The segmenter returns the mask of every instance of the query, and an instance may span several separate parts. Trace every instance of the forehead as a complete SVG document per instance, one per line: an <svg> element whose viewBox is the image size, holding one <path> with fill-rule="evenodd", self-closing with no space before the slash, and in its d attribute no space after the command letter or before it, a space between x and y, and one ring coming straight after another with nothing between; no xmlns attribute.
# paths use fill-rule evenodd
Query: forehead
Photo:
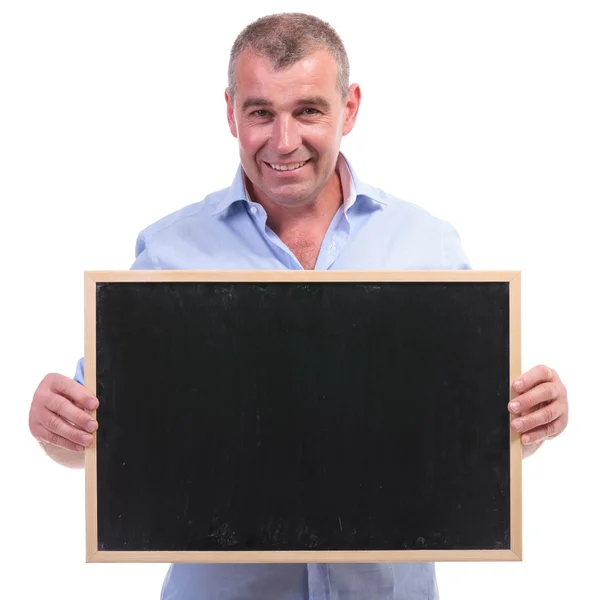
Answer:
<svg viewBox="0 0 600 600"><path fill-rule="evenodd" d="M337 78L338 70L336 61L327 51L318 50L288 67L281 69L275 70L272 63L268 58L255 55L245 52L240 55L236 64L236 102L242 103L249 97L258 97L268 99L273 102L291 101L295 98L318 95L333 99L336 94L341 98L337 85Z"/></svg>

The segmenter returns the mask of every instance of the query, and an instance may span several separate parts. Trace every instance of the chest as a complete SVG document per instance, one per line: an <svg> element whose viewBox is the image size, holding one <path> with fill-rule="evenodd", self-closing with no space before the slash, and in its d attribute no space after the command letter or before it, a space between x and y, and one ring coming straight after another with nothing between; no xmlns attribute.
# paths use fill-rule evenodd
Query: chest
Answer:
<svg viewBox="0 0 600 600"><path fill-rule="evenodd" d="M281 241L285 244L298 260L304 269L310 270L314 269L318 258L323 239L323 234L319 235L304 233L295 233L281 236Z"/></svg>
<svg viewBox="0 0 600 600"><path fill-rule="evenodd" d="M276 234L257 221L256 217L244 210L235 218L215 220L199 224L183 219L167 230L169 237L156 235L147 241L147 249L138 262L144 265L143 258L152 257L152 266L145 268L207 270L246 270L311 269L371 270L451 269L463 261L460 249L452 243L452 239L440 240L439 227L416 226L410 219L397 217L393 214L376 213L356 214L349 225L344 221L338 225L334 224L326 231L292 230Z"/></svg>

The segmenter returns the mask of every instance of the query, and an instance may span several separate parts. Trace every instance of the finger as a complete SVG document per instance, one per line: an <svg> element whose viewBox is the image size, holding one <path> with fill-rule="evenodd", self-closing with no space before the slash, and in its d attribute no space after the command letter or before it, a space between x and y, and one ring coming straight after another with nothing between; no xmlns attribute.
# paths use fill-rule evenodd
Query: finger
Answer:
<svg viewBox="0 0 600 600"><path fill-rule="evenodd" d="M55 446L61 447L75 452L84 452L85 448L74 443L69 440L48 432L49 439L43 441L51 444Z"/></svg>
<svg viewBox="0 0 600 600"><path fill-rule="evenodd" d="M37 419L43 430L41 438L54 443L47 437L46 433L52 436L63 438L81 446L89 446L93 440L92 434L85 432L64 420L62 417L46 409L37 414Z"/></svg>
<svg viewBox="0 0 600 600"><path fill-rule="evenodd" d="M514 398L508 405L510 411L514 414L521 414L545 402L550 402L557 399L560 391L559 386L553 382L545 382L539 384L532 389Z"/></svg>
<svg viewBox="0 0 600 600"><path fill-rule="evenodd" d="M561 417L555 421L532 430L521 436L521 440L524 445L528 445L555 437L564 431L566 424L566 419Z"/></svg>
<svg viewBox="0 0 600 600"><path fill-rule="evenodd" d="M551 381L556 377L556 372L552 369L544 365L538 365L520 376L521 377L513 382L513 389L519 393L523 393L544 382Z"/></svg>
<svg viewBox="0 0 600 600"><path fill-rule="evenodd" d="M76 426L80 429L93 433L98 427L97 421L92 418L87 412L78 408L70 401L64 397L57 394L51 394L46 403L46 407L49 411L58 415L68 422Z"/></svg>
<svg viewBox="0 0 600 600"><path fill-rule="evenodd" d="M84 447L58 435L44 428L41 424L37 423L32 429L34 435L37 440L43 443L48 443L59 447L78 452L84 451Z"/></svg>
<svg viewBox="0 0 600 600"><path fill-rule="evenodd" d="M86 388L78 383L74 380L59 374L53 374L51 377L50 386L51 390L62 396L66 397L80 407L85 409L92 410L98 407L98 401Z"/></svg>
<svg viewBox="0 0 600 600"><path fill-rule="evenodd" d="M527 415L513 420L511 424L512 430L524 433L539 427L544 426L551 428L554 427L553 423L564 415L564 406L555 401Z"/></svg>

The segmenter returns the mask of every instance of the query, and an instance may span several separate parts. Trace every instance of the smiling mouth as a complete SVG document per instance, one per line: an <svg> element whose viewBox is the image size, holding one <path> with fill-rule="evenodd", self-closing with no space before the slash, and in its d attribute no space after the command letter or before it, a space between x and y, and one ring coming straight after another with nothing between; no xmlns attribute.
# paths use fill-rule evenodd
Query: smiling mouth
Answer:
<svg viewBox="0 0 600 600"><path fill-rule="evenodd" d="M270 168L276 171L292 171L297 170L301 168L308 163L310 159L306 160L306 161L283 165L265 162Z"/></svg>

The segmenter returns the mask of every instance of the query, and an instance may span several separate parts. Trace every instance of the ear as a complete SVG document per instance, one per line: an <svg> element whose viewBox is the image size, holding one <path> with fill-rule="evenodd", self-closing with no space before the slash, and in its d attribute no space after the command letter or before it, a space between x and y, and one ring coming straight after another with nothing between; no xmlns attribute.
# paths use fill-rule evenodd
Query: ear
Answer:
<svg viewBox="0 0 600 600"><path fill-rule="evenodd" d="M358 84L352 84L349 89L348 96L345 105L345 120L342 135L346 135L351 132L356 121L361 100L361 91Z"/></svg>
<svg viewBox="0 0 600 600"><path fill-rule="evenodd" d="M227 105L227 118L231 134L237 138L237 129L235 121L234 111L233 100L234 99L230 98L228 90L226 88L225 93L225 97Z"/></svg>

